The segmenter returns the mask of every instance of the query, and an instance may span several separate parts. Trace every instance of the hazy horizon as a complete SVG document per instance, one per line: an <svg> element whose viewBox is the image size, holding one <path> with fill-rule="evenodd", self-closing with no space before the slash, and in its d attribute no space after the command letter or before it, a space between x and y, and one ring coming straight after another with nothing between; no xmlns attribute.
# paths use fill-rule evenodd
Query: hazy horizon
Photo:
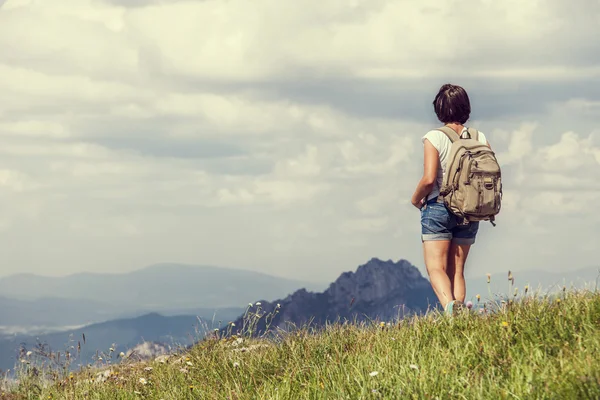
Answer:
<svg viewBox="0 0 600 400"><path fill-rule="evenodd" d="M467 276L534 269L557 272L597 266L600 213L586 213L600 198L600 40L597 34L600 2L585 0L572 4L557 0L539 3L473 1L467 4L378 0L231 1L87 0L0 0L0 157L0 237L4 251L0 277L21 273L59 276L81 272L118 273L166 262L246 269L294 279L327 282L373 258L409 260L424 274L418 212L409 201L422 169L422 135L439 124L430 105L441 83L451 82L464 86L472 99L472 125L486 134L503 168L504 202L495 228L484 222L467 264Z"/></svg>

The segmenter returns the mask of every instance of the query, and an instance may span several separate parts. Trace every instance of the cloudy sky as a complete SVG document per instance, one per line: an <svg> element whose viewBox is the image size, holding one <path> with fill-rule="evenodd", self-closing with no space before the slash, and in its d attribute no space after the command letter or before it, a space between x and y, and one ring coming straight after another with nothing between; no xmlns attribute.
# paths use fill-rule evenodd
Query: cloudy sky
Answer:
<svg viewBox="0 0 600 400"><path fill-rule="evenodd" d="M0 0L0 231L2 275L25 272L59 275L83 271L125 272L161 261L240 267L293 278L327 281L373 257L410 260L424 271L420 238L419 212L410 205L410 198L422 171L422 134L438 124L430 104L440 85L447 82L463 85L470 94L473 112L469 124L485 132L503 165L505 197L497 228L485 222L469 261L469 275L538 268L554 271L598 265L600 182L600 2L596 0L501 1L379 0L215 0L193 1L127 0Z"/></svg>

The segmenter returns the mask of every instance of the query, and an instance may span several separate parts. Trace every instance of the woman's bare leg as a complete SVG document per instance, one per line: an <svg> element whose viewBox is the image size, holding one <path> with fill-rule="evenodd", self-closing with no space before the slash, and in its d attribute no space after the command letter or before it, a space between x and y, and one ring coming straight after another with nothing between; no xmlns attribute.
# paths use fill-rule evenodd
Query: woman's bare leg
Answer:
<svg viewBox="0 0 600 400"><path fill-rule="evenodd" d="M445 308L448 303L454 299L450 278L447 274L448 258L450 246L450 240L435 240L431 241L423 241L424 259L431 283L434 290L443 308Z"/></svg>
<svg viewBox="0 0 600 400"><path fill-rule="evenodd" d="M449 250L448 257L448 266L447 270L451 283L452 292L454 297L457 301L464 302L466 295L466 286L464 276L464 268L469 252L471 245L467 245L452 243Z"/></svg>

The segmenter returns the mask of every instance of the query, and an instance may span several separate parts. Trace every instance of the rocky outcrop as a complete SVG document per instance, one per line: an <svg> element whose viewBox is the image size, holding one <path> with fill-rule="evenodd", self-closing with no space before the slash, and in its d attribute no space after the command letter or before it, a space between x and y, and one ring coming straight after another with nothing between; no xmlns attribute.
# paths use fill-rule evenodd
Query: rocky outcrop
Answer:
<svg viewBox="0 0 600 400"><path fill-rule="evenodd" d="M129 360L134 360L138 361L154 359L158 357L158 356L162 356L170 353L171 349L166 345L162 343L156 342L147 341L139 344L128 351L127 352L124 357Z"/></svg>
<svg viewBox="0 0 600 400"><path fill-rule="evenodd" d="M221 332L233 334L243 332L247 333L251 320L256 322L252 334L263 334L269 328L281 328L288 331L292 326L300 327L309 324L313 326L321 326L329 322L359 321L376 319L384 322L404 317L411 314L420 314L439 305L429 281L424 278L417 268L407 261L384 261L374 258L353 272L345 272L322 293L316 293L301 289L283 299L272 302L260 301L254 304L246 315L239 318ZM254 317L257 312L259 317Z"/></svg>

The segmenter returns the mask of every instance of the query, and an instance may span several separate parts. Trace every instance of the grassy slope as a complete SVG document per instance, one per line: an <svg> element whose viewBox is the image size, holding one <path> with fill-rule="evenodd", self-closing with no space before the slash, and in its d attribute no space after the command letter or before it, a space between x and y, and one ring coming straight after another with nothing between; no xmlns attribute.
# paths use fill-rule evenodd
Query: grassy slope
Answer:
<svg viewBox="0 0 600 400"><path fill-rule="evenodd" d="M276 345L271 341L227 338L204 340L187 354L161 362L113 367L114 374L105 382L85 382L92 374L87 372L40 391L32 386L33 381L24 380L17 398L116 399L315 399L403 398L532 399L600 398L600 294L588 292L565 292L559 300L527 297L493 313L461 315L452 319L434 314L383 327L376 323L359 326L354 324L334 325L316 334L305 329L285 335ZM265 343L265 347L250 346Z"/></svg>

